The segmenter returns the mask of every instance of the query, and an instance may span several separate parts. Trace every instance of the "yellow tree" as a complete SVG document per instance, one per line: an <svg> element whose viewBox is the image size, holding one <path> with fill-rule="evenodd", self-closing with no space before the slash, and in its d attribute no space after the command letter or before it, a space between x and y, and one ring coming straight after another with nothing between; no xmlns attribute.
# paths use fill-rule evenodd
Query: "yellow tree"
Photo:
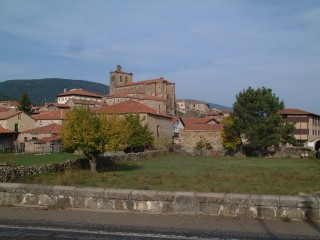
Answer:
<svg viewBox="0 0 320 240"><path fill-rule="evenodd" d="M104 114L95 114L87 107L82 106L82 107L75 108L69 112L65 123L62 129L61 134L64 148L72 150L81 150L86 157L88 158L92 172L96 172L97 161L98 161L100 155L106 151L121 150L125 148L130 135L130 131L127 123L124 119L117 116L107 116Z"/></svg>
<svg viewBox="0 0 320 240"><path fill-rule="evenodd" d="M224 126L223 131L222 129L221 135L223 142L224 147L233 151L236 151L240 145L241 144L241 140L239 136L232 131L233 121L233 120L230 116L226 116L221 122Z"/></svg>

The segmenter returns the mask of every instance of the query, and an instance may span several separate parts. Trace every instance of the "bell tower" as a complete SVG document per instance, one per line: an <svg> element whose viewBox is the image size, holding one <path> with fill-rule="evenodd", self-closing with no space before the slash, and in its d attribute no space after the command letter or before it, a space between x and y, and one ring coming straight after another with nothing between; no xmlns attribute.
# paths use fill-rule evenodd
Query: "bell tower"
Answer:
<svg viewBox="0 0 320 240"><path fill-rule="evenodd" d="M124 85L132 83L133 78L133 74L131 73L123 72L122 69L121 65L117 65L115 71L110 71L110 87L109 94L115 94L116 92L116 87L122 85Z"/></svg>

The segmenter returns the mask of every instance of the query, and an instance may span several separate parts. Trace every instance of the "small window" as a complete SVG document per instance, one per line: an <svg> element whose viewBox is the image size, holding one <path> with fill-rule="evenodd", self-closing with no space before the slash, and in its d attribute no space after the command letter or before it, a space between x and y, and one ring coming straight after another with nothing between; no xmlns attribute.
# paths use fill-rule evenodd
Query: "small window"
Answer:
<svg viewBox="0 0 320 240"><path fill-rule="evenodd" d="M15 129L14 127L15 132L18 132L19 130L19 125L17 124L15 124Z"/></svg>
<svg viewBox="0 0 320 240"><path fill-rule="evenodd" d="M19 120L21 120L21 114L19 114L18 117Z"/></svg>

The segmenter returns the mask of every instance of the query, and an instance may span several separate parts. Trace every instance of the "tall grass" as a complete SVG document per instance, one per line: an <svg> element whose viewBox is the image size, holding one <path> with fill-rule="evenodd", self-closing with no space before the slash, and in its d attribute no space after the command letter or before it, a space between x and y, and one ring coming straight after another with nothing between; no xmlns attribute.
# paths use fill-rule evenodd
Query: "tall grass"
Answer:
<svg viewBox="0 0 320 240"><path fill-rule="evenodd" d="M301 192L306 193L312 193L320 191L320 163L312 159L281 159L259 158L240 158L242 159L221 157L213 158L174 154L168 154L151 158L147 158L132 162L128 162L112 166L106 169L98 169L99 172L95 174L87 170L68 171L64 173L58 174L38 175L17 180L19 181L37 183L82 186L87 186L109 188L136 189L163 190L180 191L215 192L245 193L256 194L271 194L296 195Z"/></svg>

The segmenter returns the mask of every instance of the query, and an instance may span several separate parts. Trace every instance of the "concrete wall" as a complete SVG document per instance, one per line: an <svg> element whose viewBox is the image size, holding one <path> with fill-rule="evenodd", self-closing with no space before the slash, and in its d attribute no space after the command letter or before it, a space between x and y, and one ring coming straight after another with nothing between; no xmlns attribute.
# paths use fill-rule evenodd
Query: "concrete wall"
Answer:
<svg viewBox="0 0 320 240"><path fill-rule="evenodd" d="M39 185L35 185L15 183L0 183L0 205L5 205L9 204L18 205L24 205L55 206L65 208L81 208L104 211L113 211L142 212L164 214L207 215L230 217L240 217L264 219L281 219L319 221L320 217L320 198L309 196L302 197L296 196L280 196L258 195L216 193L175 192L159 191L109 189L85 187Z"/></svg>

